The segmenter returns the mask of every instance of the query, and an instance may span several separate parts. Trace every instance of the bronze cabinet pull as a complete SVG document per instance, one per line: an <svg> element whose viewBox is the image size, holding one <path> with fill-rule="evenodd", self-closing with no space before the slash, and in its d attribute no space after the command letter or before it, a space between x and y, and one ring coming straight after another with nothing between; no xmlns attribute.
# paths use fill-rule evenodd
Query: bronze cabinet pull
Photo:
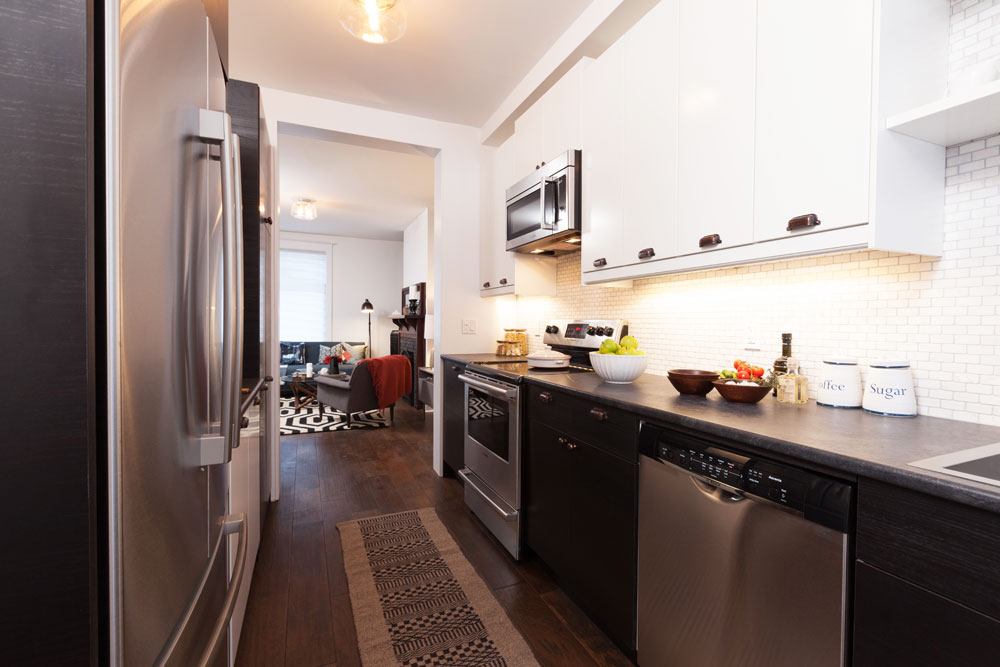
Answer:
<svg viewBox="0 0 1000 667"><path fill-rule="evenodd" d="M703 248L721 244L722 242L720 234L711 234L702 237L699 241L699 247Z"/></svg>
<svg viewBox="0 0 1000 667"><path fill-rule="evenodd" d="M483 283L483 288L489 288L490 286L490 282L487 282Z"/></svg>
<svg viewBox="0 0 1000 667"><path fill-rule="evenodd" d="M598 421L608 421L608 414L605 410L595 407L590 410L590 416L594 419Z"/></svg>
<svg viewBox="0 0 1000 667"><path fill-rule="evenodd" d="M601 258L595 259L593 262L594 267L601 267L606 266L607 262L606 258Z"/></svg>
<svg viewBox="0 0 1000 667"><path fill-rule="evenodd" d="M506 285L508 281L506 280L508 279L504 278L500 280L500 285Z"/></svg>
<svg viewBox="0 0 1000 667"><path fill-rule="evenodd" d="M551 403L553 399L551 394L547 392L543 392L539 394L539 400L543 403L547 404Z"/></svg>
<svg viewBox="0 0 1000 667"><path fill-rule="evenodd" d="M655 256L654 248L647 248L639 251L638 254L638 259L645 259L650 258Z"/></svg>
<svg viewBox="0 0 1000 667"><path fill-rule="evenodd" d="M794 231L820 225L821 223L816 214L811 213L794 217L788 221L786 231Z"/></svg>

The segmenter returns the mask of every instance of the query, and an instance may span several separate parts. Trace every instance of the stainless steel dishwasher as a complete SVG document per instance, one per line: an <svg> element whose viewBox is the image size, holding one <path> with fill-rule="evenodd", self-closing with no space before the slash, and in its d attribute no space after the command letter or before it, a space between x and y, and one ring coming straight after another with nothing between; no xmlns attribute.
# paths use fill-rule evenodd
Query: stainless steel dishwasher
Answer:
<svg viewBox="0 0 1000 667"><path fill-rule="evenodd" d="M690 433L643 423L640 430L638 565L638 664L644 667L666 666L701 667L818 667L845 665L846 599L853 486L812 472L729 451Z"/></svg>

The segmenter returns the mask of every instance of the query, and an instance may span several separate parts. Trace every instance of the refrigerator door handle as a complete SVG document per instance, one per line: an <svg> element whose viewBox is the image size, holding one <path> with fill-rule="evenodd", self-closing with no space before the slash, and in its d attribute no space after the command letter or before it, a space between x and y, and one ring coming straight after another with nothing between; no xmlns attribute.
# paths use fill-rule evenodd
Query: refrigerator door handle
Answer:
<svg viewBox="0 0 1000 667"><path fill-rule="evenodd" d="M245 514L241 513L236 515L230 515L223 518L221 529L194 595L188 604L180 620L154 664L157 667L162 667L168 664L197 606L208 579L213 571L220 552L224 554L225 550L221 548L227 536L239 532L239 540L234 568L225 600L215 625L209 642L203 652L198 665L203 667L207 665L217 650L222 637L232 615L242 582L246 561L248 526Z"/></svg>
<svg viewBox="0 0 1000 667"><path fill-rule="evenodd" d="M201 435L200 441L199 465L204 466L228 463L231 459L232 448L239 437L239 406L240 360L236 348L242 340L242 234L236 223L237 198L240 187L234 173L237 169L238 151L234 151L234 138L229 113L198 108L199 139L205 143L220 146L220 155L224 254L223 261L224 302L223 335L224 340L223 359L221 415L219 433Z"/></svg>
<svg viewBox="0 0 1000 667"><path fill-rule="evenodd" d="M241 513L237 515L230 515L225 518L223 525L223 533L227 536L239 531L239 540L234 568L230 580L225 600L212 632L210 639L197 663L199 667L207 667L228 635L228 628L241 588L247 558L248 522L245 514Z"/></svg>
<svg viewBox="0 0 1000 667"><path fill-rule="evenodd" d="M230 175L232 179L231 188L232 215L230 219L229 243L226 261L232 263L231 270L226 272L227 280L231 279L231 284L226 285L225 292L227 299L231 297L232 301L226 303L226 316L234 318L230 327L228 322L225 330L226 342L225 353L229 371L228 395L223 396L230 408L231 421L224 422L229 426L229 445L227 452L226 462L230 461L232 449L240 447L241 413L242 359L244 299L242 212L240 141L238 135L230 131L230 149L232 164Z"/></svg>

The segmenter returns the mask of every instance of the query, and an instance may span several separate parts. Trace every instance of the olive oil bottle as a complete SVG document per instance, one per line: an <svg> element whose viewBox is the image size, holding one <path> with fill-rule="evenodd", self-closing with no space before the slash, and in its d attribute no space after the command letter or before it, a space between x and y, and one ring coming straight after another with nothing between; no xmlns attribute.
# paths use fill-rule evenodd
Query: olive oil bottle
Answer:
<svg viewBox="0 0 1000 667"><path fill-rule="evenodd" d="M799 362L793 358L787 358L785 362L786 372L778 377L777 384L777 399L779 403L794 404L808 404L808 379L799 373Z"/></svg>
<svg viewBox="0 0 1000 667"><path fill-rule="evenodd" d="M786 362L792 355L792 333L784 333L781 335L782 341L782 351L781 356L774 361L773 370L775 377L779 378L786 373L787 369ZM776 383L772 393L773 397L778 395L778 385Z"/></svg>

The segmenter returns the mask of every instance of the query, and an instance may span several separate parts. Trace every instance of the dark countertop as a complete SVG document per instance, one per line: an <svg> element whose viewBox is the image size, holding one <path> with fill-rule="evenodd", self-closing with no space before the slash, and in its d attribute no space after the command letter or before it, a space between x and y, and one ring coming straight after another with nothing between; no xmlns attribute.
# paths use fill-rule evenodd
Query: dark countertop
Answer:
<svg viewBox="0 0 1000 667"><path fill-rule="evenodd" d="M510 362L523 362L527 358L523 356L504 356L487 353L485 354L460 354L442 355L442 359L447 359L464 363L472 363Z"/></svg>
<svg viewBox="0 0 1000 667"><path fill-rule="evenodd" d="M859 409L838 409L819 406L813 401L806 405L786 405L769 396L753 406L728 403L714 390L705 398L680 395L665 377L646 373L631 385L609 385L593 373L528 375L527 380L534 384L552 386L626 410L666 425L675 424L731 440L765 452L772 452L854 476L871 478L1000 513L1000 488L909 466L912 461L1000 441L1000 428L934 417L894 418L868 414Z"/></svg>

